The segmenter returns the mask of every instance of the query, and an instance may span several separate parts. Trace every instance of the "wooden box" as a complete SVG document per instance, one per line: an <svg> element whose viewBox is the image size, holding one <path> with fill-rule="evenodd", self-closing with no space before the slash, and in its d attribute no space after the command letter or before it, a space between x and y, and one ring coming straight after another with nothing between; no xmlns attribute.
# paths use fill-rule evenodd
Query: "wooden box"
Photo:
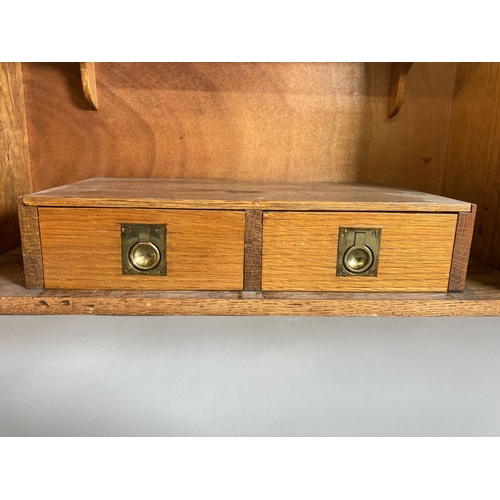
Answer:
<svg viewBox="0 0 500 500"><path fill-rule="evenodd" d="M470 203L418 192L372 185L324 183L272 183L233 181L97 178L20 197L19 208L26 282L28 288L99 290L318 292L442 292L463 290L476 208ZM157 225L166 229L164 263L155 273L127 272L124 262L122 236L124 225ZM377 248L369 250L371 258L369 272L344 272L345 256L340 255L341 239L351 233L365 249L365 234L377 237Z"/></svg>

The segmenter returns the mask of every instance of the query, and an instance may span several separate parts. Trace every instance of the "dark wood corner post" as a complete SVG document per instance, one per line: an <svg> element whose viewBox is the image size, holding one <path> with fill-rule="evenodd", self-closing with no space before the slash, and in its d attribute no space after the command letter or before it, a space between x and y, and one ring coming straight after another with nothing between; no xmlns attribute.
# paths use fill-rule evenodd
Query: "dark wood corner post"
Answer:
<svg viewBox="0 0 500 500"><path fill-rule="evenodd" d="M25 282L27 288L43 288L44 281L43 278L43 270L42 255L40 235L38 215L38 207L34 206L27 206L23 204L22 197L18 197L18 206L19 222L21 230L21 240L24 266Z"/></svg>
<svg viewBox="0 0 500 500"><path fill-rule="evenodd" d="M458 214L455 242L452 258L450 274L448 291L463 291L465 286L466 277L469 260L470 250L476 214L476 205L472 204L470 212L462 212Z"/></svg>
<svg viewBox="0 0 500 500"><path fill-rule="evenodd" d="M245 253L244 262L244 282L243 289L247 291L256 291L261 290L262 276L262 230L263 212L260 210L247 210L245 213L245 230L244 249Z"/></svg>

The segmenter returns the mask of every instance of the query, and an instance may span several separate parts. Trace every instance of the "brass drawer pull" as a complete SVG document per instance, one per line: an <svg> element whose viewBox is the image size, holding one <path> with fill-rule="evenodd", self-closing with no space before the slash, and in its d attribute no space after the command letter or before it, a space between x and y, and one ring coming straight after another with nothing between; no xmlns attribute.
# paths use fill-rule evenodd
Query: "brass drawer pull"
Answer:
<svg viewBox="0 0 500 500"><path fill-rule="evenodd" d="M129 275L166 275L166 234L167 230L166 225L148 224L121 224L122 273Z"/></svg>
<svg viewBox="0 0 500 500"><path fill-rule="evenodd" d="M378 273L378 263L380 248L380 243L382 230L379 228L350 228L340 227L339 232L337 262L337 276L359 276L376 277Z"/></svg>

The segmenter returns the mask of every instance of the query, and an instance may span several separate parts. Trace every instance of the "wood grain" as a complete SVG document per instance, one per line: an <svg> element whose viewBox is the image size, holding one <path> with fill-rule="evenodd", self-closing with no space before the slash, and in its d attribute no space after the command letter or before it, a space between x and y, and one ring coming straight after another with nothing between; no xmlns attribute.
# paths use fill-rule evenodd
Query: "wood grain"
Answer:
<svg viewBox="0 0 500 500"><path fill-rule="evenodd" d="M262 289L268 291L406 291L410 292L427 291L447 291L457 220L457 214L349 213L290 213L269 212L264 214L263 233ZM338 233L341 227L382 228L378 277L336 276Z"/></svg>
<svg viewBox="0 0 500 500"><path fill-rule="evenodd" d="M452 212L471 211L471 204L425 193L375 185L304 182L284 182L197 180L98 178L47 190L23 197L23 201L26 205L73 207L118 207L219 209L248 210L253 209L270 210L391 211Z"/></svg>
<svg viewBox="0 0 500 500"><path fill-rule="evenodd" d="M263 214L261 210L247 210L245 214L245 248L244 271L244 290L260 290L262 278L262 220Z"/></svg>
<svg viewBox="0 0 500 500"><path fill-rule="evenodd" d="M465 291L461 293L325 293L287 292L189 292L82 290L47 290L25 289L24 282L21 251L15 250L0 257L0 314L76 314L99 315L255 315L312 316L491 316L500 315L500 272L474 263L470 266Z"/></svg>
<svg viewBox="0 0 500 500"><path fill-rule="evenodd" d="M473 204L471 213L463 212L458 214L457 226L450 273L449 291L462 291L465 286L466 277L469 260L470 251L476 213L476 206Z"/></svg>
<svg viewBox="0 0 500 500"><path fill-rule="evenodd" d="M17 208L17 197L32 192L30 165L23 89L22 68L20 63L0 63L0 234L0 254L20 245L20 235Z"/></svg>
<svg viewBox="0 0 500 500"><path fill-rule="evenodd" d="M95 62L79 62L80 66L82 85L85 98L90 108L94 110L98 110L97 87L96 81Z"/></svg>
<svg viewBox="0 0 500 500"><path fill-rule="evenodd" d="M24 68L27 112L35 191L94 177L210 178L214 179L320 181L378 183L440 194L456 68L456 63L421 63L414 65L406 85L404 106L395 118L387 119L387 102L391 63L99 63L99 113L91 111L82 96L79 63L25 63Z"/></svg>
<svg viewBox="0 0 500 500"><path fill-rule="evenodd" d="M388 117L391 118L397 115L401 107L403 101L404 95L406 77L413 63L411 62L393 62L391 65L391 72L389 92Z"/></svg>
<svg viewBox="0 0 500 500"><path fill-rule="evenodd" d="M39 208L39 214L43 259L45 288L169 290L243 290L244 239L244 212L175 210L107 209L81 209ZM120 223L167 224L167 276L122 275Z"/></svg>
<svg viewBox="0 0 500 500"><path fill-rule="evenodd" d="M27 288L42 288L44 283L43 278L43 268L41 244L38 217L38 211L37 207L25 206L20 197L18 200L18 209L21 234L23 258L25 275L25 284Z"/></svg>
<svg viewBox="0 0 500 500"><path fill-rule="evenodd" d="M471 252L472 258L500 270L500 90L500 63L458 63L457 79L450 126L450 133L442 192L448 196L456 196L471 202L477 205L477 213Z"/></svg>

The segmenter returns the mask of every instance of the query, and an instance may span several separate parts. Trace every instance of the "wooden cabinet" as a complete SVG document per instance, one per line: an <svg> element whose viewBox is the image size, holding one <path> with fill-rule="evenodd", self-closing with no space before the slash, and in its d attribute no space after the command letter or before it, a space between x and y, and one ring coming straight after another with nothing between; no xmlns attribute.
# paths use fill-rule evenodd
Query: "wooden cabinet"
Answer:
<svg viewBox="0 0 500 500"><path fill-rule="evenodd" d="M35 262L37 253L41 255L33 279L27 286L62 289L175 290L221 290L349 292L441 292L459 290L450 276L465 275L467 248L460 249L465 255L455 252L455 245L462 241L470 241L470 228L458 225L459 217L474 217L473 207L468 203L419 192L371 185L322 183L275 183L149 179L104 179L89 180L24 196L21 208L35 211L21 213L23 247L26 263ZM164 258L151 261L160 271L151 273L149 269L129 274L135 265L130 253L138 238L132 238L132 243L122 240L123 227L145 224L144 245L150 245L150 230L160 229L165 239L161 252ZM366 262L366 272L350 271L342 263L350 248L357 248L355 238L345 250L340 244L346 228L352 228L359 240L357 244L370 260ZM376 234L375 246L366 241L365 231ZM38 228L40 234L32 235L32 227Z"/></svg>

